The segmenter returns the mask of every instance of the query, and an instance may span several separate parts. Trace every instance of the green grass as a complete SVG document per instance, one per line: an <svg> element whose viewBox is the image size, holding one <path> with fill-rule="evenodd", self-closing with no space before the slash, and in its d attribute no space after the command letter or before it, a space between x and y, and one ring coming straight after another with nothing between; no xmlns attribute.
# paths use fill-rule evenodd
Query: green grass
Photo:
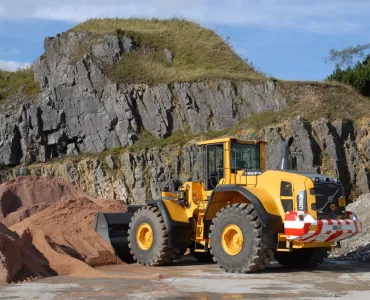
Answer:
<svg viewBox="0 0 370 300"><path fill-rule="evenodd" d="M91 19L76 26L70 31L88 31L97 41L101 36L111 35L130 36L141 46L135 51L124 55L119 64L107 68L109 76L117 83L145 83L152 84L161 83L184 82L213 79L261 79L265 77L256 71L253 66L247 63L233 51L231 47L219 36L214 31L206 29L195 23L180 19L161 20L155 19L150 20L140 19ZM167 47L174 55L173 63L169 64L165 58L164 51ZM146 49L153 49L156 51L143 51Z"/></svg>
<svg viewBox="0 0 370 300"><path fill-rule="evenodd" d="M278 81L277 88L280 93L287 99L289 107L285 111L279 118L288 120L300 115L309 121L317 120L323 117L331 121L338 119L355 121L360 119L369 115L370 111L370 98L361 95L351 87L333 82L307 82L285 81Z"/></svg>
<svg viewBox="0 0 370 300"><path fill-rule="evenodd" d="M9 99L13 96L19 91L22 86L24 86L23 94L29 96L33 96L37 95L40 91L40 87L38 83L34 80L34 76L33 72L31 68L27 69L21 70L14 72L0 71L0 101L4 100Z"/></svg>
<svg viewBox="0 0 370 300"><path fill-rule="evenodd" d="M165 138L157 139L146 130L142 130L140 134L139 138L135 143L135 144L127 148L129 152L135 152L140 150L153 148L153 144L155 147L162 148L169 145L173 145L182 146L188 142L201 135L200 133L194 133L184 132L180 130L175 132L170 136Z"/></svg>

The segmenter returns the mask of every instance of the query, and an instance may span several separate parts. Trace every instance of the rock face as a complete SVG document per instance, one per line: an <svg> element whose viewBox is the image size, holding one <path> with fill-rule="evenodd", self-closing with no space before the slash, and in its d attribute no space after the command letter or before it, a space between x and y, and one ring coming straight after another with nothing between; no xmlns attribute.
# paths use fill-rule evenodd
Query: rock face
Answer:
<svg viewBox="0 0 370 300"><path fill-rule="evenodd" d="M341 248L337 248L332 251L332 257L342 260L347 260L361 262L370 262L370 219L369 208L370 194L364 194L357 199L354 203L352 203L348 206L348 210L353 211L362 222L362 232L349 239L345 240L341 242Z"/></svg>
<svg viewBox="0 0 370 300"><path fill-rule="evenodd" d="M51 158L66 155L74 155L80 152L95 153L114 147L131 145L137 140L140 130L144 129L159 138L168 136L179 130L189 129L195 132L224 129L253 114L269 111L276 111L287 105L286 101L276 90L275 84L271 82L255 85L248 83L235 84L230 81L168 84L160 84L155 86L139 85L118 85L110 80L104 71L104 66L116 64L122 56L136 49L139 45L129 37L107 36L103 39L92 38L86 33L69 32L45 40L45 54L34 63L33 68L36 80L40 83L41 91L38 103L22 104L17 114L0 114L0 166L14 165L26 162L45 161ZM166 49L165 54L168 60L172 60L171 49Z"/></svg>
<svg viewBox="0 0 370 300"><path fill-rule="evenodd" d="M128 203L143 203L146 199L158 199L162 190L167 187L174 192L184 182L191 180L198 181L202 179L201 152L197 151L195 146L191 142L182 147L177 146L155 147L148 150L142 150L134 153L126 152L119 154L109 154L105 156L70 159L60 162L24 166L2 173L2 181L27 174L34 176L49 176L61 178L69 181L91 194L103 198L120 199ZM338 177L342 181L346 195L364 193L369 190L369 178L365 157L357 147L354 128L350 123L344 122L334 124L324 119L311 124L304 119L295 120L283 127L273 127L264 129L257 135L268 142L266 150L267 167L271 169L278 169L283 141L291 134L295 137L295 141L292 147L293 166L301 171L326 174Z"/></svg>
<svg viewBox="0 0 370 300"><path fill-rule="evenodd" d="M82 153L96 154L110 148L134 145L143 129L159 139L178 131L201 132L226 129L255 114L280 110L289 104L276 87L276 83L269 81L260 83L221 81L148 85L119 85L113 82L105 71L107 66L115 65L126 54L139 49L140 45L130 37L112 36L97 38L85 33L68 32L45 40L45 53L33 65L35 79L40 83L41 91L38 103L22 103L17 113L0 113L0 167L23 165L12 170L2 171L1 180L28 175L45 175L64 178L97 196L113 199L121 199L131 203L159 197L161 189L168 186L173 190L188 178L199 179L201 172L194 146L189 144L181 148L173 146L117 155L107 155L102 158L78 158L65 162L38 164L57 157L76 156ZM264 128L258 136L268 142L266 155L269 168L277 168L280 160L281 146L287 136L293 135L295 139L293 147L293 163L299 171L327 173L342 179L347 196L352 192L369 192L369 172L367 165L370 158L370 140L366 140L367 128L356 127L348 121L329 122L326 118L310 123L300 118L280 127ZM170 48L162 52L170 65L174 58Z"/></svg>
<svg viewBox="0 0 370 300"><path fill-rule="evenodd" d="M346 195L349 196L351 192L360 193L366 193L369 188L369 181L367 164L367 160L357 146L357 140L362 138L360 129L356 130L352 123L347 121L337 121L332 123L325 119L322 119L311 124L303 119L292 120L290 125L292 134L294 138L293 151L293 162L297 170L313 173L323 173L337 177L341 180ZM284 133L281 128L278 129L274 128L265 132L265 138L270 144L267 151L268 166L275 169L278 165L283 137Z"/></svg>

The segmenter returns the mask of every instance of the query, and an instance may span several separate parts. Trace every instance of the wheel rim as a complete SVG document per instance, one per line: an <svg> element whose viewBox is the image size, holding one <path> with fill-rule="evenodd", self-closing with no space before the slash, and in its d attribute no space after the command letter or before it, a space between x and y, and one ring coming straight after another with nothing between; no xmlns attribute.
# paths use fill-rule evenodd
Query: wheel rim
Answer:
<svg viewBox="0 0 370 300"><path fill-rule="evenodd" d="M225 252L229 255L237 255L242 250L244 242L244 239L243 234L239 226L238 226L234 224L228 224L224 229L222 233L222 246Z"/></svg>
<svg viewBox="0 0 370 300"><path fill-rule="evenodd" d="M137 242L139 246L142 250L146 250L150 249L153 243L153 232L151 227L148 223L144 223L140 225L137 231L136 238Z"/></svg>

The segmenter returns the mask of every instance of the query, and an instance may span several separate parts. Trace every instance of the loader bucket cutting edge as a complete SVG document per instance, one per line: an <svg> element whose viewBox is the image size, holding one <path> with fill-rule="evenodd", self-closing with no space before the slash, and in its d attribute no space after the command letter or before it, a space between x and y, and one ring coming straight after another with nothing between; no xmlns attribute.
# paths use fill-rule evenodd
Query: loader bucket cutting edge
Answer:
<svg viewBox="0 0 370 300"><path fill-rule="evenodd" d="M100 212L96 214L94 226L96 232L105 240L111 244L115 251L117 256L122 260L126 262L132 262L133 259L128 246L128 230L129 224L131 219L134 214L133 212L119 213L106 213Z"/></svg>

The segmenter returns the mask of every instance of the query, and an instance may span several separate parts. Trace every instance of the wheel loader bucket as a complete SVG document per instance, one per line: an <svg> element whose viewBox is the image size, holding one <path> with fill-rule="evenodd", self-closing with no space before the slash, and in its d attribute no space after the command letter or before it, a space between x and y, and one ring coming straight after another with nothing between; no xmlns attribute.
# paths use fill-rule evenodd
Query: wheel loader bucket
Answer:
<svg viewBox="0 0 370 300"><path fill-rule="evenodd" d="M100 212L96 214L95 222L94 227L97 233L105 240L111 244L114 249L116 253L123 261L132 263L133 259L128 246L128 229L130 221L135 211L140 207L136 207L130 206L128 212L122 213L106 213Z"/></svg>

